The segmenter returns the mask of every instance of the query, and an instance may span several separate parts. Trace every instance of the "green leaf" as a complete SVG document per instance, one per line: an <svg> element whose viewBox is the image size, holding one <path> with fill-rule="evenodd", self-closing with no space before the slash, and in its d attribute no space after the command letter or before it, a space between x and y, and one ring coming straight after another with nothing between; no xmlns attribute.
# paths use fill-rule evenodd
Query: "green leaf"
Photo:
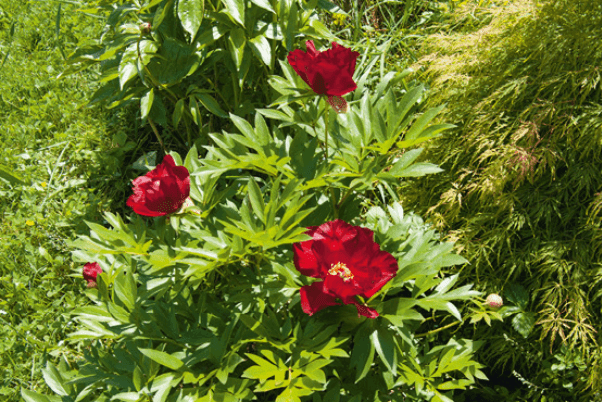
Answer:
<svg viewBox="0 0 602 402"><path fill-rule="evenodd" d="M111 397L111 400L118 400L124 402L136 402L140 399L139 394L138 392L123 392L116 394Z"/></svg>
<svg viewBox="0 0 602 402"><path fill-rule="evenodd" d="M295 36L298 30L297 25L298 18L297 16L298 8L295 0L290 7L288 15L286 19L287 22L285 34L285 46L288 51L292 51L294 44L295 40Z"/></svg>
<svg viewBox="0 0 602 402"><path fill-rule="evenodd" d="M17 175L13 172L9 168L5 166L0 164L0 178L7 180L10 183L14 185L17 184L25 184L25 183L21 177Z"/></svg>
<svg viewBox="0 0 602 402"><path fill-rule="evenodd" d="M172 117L172 124L176 129L178 126L182 116L184 113L185 99L179 99L176 104L174 108L174 111Z"/></svg>
<svg viewBox="0 0 602 402"><path fill-rule="evenodd" d="M318 6L322 9L326 10L331 13L333 13L347 15L345 11L335 4L327 0L318 0Z"/></svg>
<svg viewBox="0 0 602 402"><path fill-rule="evenodd" d="M444 171L436 165L429 163L416 163L406 168L395 171L394 176L399 178L406 177L418 177L430 174L438 173Z"/></svg>
<svg viewBox="0 0 602 402"><path fill-rule="evenodd" d="M200 56L196 51L194 44L190 45L174 38L166 37L155 57L153 57L147 68L160 84L165 85L173 85L191 74L197 69L200 64Z"/></svg>
<svg viewBox="0 0 602 402"><path fill-rule="evenodd" d="M380 358L390 372L395 376L397 375L397 354L394 340L392 334L385 328L380 327L371 334L370 338Z"/></svg>
<svg viewBox="0 0 602 402"><path fill-rule="evenodd" d="M289 372L288 369L280 360L278 366L256 355L248 353L244 354L257 364L257 365L249 367L240 375L245 378L249 378L258 379L262 381L266 380L271 377L275 377L275 385L277 386L280 384L284 385L285 373Z"/></svg>
<svg viewBox="0 0 602 402"><path fill-rule="evenodd" d="M190 34L190 40L192 41L195 37L202 22L204 11L204 0L179 0L177 12L181 23L184 30Z"/></svg>
<svg viewBox="0 0 602 402"><path fill-rule="evenodd" d="M116 294L119 299L125 306L128 310L133 311L135 306L135 302L137 297L137 286L132 274L129 270L126 272L120 272L115 279L114 284L114 289Z"/></svg>
<svg viewBox="0 0 602 402"><path fill-rule="evenodd" d="M255 142L259 142L254 130L250 123L244 119L234 114L230 114L230 117L235 126L237 127L244 136L250 140ZM259 144L262 145L268 145L266 144Z"/></svg>
<svg viewBox="0 0 602 402"><path fill-rule="evenodd" d="M54 400L49 399L47 396L40 394L36 392L24 389L21 389L21 395L25 402L53 402Z"/></svg>
<svg viewBox="0 0 602 402"><path fill-rule="evenodd" d="M523 310L526 310L528 305L529 299L529 294L525 287L519 284L515 283L509 283L504 290L504 294L505 298L519 307Z"/></svg>
<svg viewBox="0 0 602 402"><path fill-rule="evenodd" d="M141 118L144 119L147 117L151 109L153 103L154 97L154 88L151 88L140 100L141 114Z"/></svg>
<svg viewBox="0 0 602 402"><path fill-rule="evenodd" d="M138 72L137 65L130 61L126 60L122 60L119 66L119 80L122 91L126 83L136 76Z"/></svg>
<svg viewBox="0 0 602 402"><path fill-rule="evenodd" d="M262 8L273 13L275 13L275 11L270 4L268 0L251 0L251 2L260 7L261 8Z"/></svg>
<svg viewBox="0 0 602 402"><path fill-rule="evenodd" d="M184 363L179 359L167 353L153 349L149 349L139 348L140 352L154 361L160 364L173 370L180 370L186 367Z"/></svg>
<svg viewBox="0 0 602 402"><path fill-rule="evenodd" d="M273 334L271 334L265 326L254 318L249 315L240 315L240 319L247 327L258 335L267 339L271 339Z"/></svg>
<svg viewBox="0 0 602 402"><path fill-rule="evenodd" d="M356 384L368 374L374 358L375 348L373 343L371 340L372 336L365 336L365 330L361 336L359 330L354 340L354 347L351 355L350 364L351 367L356 367L356 377L355 382Z"/></svg>
<svg viewBox="0 0 602 402"><path fill-rule="evenodd" d="M144 379L144 375L142 371L138 365L136 365L135 370L134 368L132 380L134 385L136 389L136 391L140 391L145 384Z"/></svg>
<svg viewBox="0 0 602 402"><path fill-rule="evenodd" d="M245 25L245 0L221 0L225 5L227 9L227 13L237 22L244 27Z"/></svg>
<svg viewBox="0 0 602 402"><path fill-rule="evenodd" d="M409 141L413 140L419 137L429 123L445 106L439 106L441 107L432 108L428 110L417 119L409 130L404 137L404 140Z"/></svg>
<svg viewBox="0 0 602 402"><path fill-rule="evenodd" d="M249 40L248 42L252 50L258 59L264 63L267 67L271 64L272 52L270 44L264 35L259 35Z"/></svg>
<svg viewBox="0 0 602 402"><path fill-rule="evenodd" d="M522 312L513 317L512 322L513 328L518 332L525 338L530 334L535 324L536 319L534 313L530 312Z"/></svg>
<svg viewBox="0 0 602 402"><path fill-rule="evenodd" d="M466 389L466 387L472 385L473 383L474 382L467 379L456 379L454 380L447 381L437 386L437 389L441 390L462 389Z"/></svg>
<svg viewBox="0 0 602 402"><path fill-rule="evenodd" d="M242 65L243 60L246 41L246 36L244 30L240 28L236 28L231 31L228 40L228 44L232 58L236 66L237 70L240 70Z"/></svg>
<svg viewBox="0 0 602 402"><path fill-rule="evenodd" d="M49 388L57 394L63 396L68 396L71 391L71 385L65 385L63 379L57 369L49 362L46 363L46 368L42 370L43 376L45 381Z"/></svg>
<svg viewBox="0 0 602 402"><path fill-rule="evenodd" d="M248 182L248 193L250 202L254 212L261 221L265 223L265 206L262 193L258 186L253 178L250 178Z"/></svg>
<svg viewBox="0 0 602 402"><path fill-rule="evenodd" d="M414 149L406 152L394 163L389 172L393 176L399 177L400 172L402 172L412 163L416 160L423 150L422 148L417 148L419 149Z"/></svg>
<svg viewBox="0 0 602 402"><path fill-rule="evenodd" d="M228 114L221 108L216 100L210 95L206 93L199 93L194 93L194 97L210 112L222 118L228 118Z"/></svg>
<svg viewBox="0 0 602 402"><path fill-rule="evenodd" d="M264 146L269 146L272 139L271 135L267 126L264 119L260 113L255 113L255 130L256 138L258 139L259 145Z"/></svg>

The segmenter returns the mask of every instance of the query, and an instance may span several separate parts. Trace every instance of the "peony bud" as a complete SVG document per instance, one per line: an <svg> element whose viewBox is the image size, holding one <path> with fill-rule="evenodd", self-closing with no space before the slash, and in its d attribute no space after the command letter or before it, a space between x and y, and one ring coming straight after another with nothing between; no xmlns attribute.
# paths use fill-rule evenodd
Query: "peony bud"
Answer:
<svg viewBox="0 0 602 402"><path fill-rule="evenodd" d="M88 282L87 285L88 288L93 288L97 286L97 275L102 272L102 268L100 266L97 262L92 262L84 265L83 271L83 275L84 279Z"/></svg>
<svg viewBox="0 0 602 402"><path fill-rule="evenodd" d="M503 301L502 297L497 294L489 294L486 299L486 304L490 307L494 308L498 308L502 306L503 305Z"/></svg>
<svg viewBox="0 0 602 402"><path fill-rule="evenodd" d="M151 24L148 22L144 22L139 25L139 26L141 33L145 35L149 34L151 31Z"/></svg>

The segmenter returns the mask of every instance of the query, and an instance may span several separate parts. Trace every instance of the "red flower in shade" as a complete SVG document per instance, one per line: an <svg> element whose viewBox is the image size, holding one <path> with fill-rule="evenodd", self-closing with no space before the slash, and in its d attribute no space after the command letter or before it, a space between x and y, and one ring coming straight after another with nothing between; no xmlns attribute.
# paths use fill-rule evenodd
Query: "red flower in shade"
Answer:
<svg viewBox="0 0 602 402"><path fill-rule="evenodd" d="M127 205L133 208L133 211L141 215L154 217L161 216L175 212L179 209L188 197L190 192L190 180L188 170L183 166L176 166L172 156L166 155L162 163L144 176L139 177L133 180L134 192L127 201Z"/></svg>
<svg viewBox="0 0 602 402"><path fill-rule="evenodd" d="M339 97L355 90L357 86L352 77L355 71L356 61L359 53L339 45L335 42L332 43L332 48L322 52L318 52L315 48L314 42L310 40L306 42L307 53L297 49L289 53L288 57L288 61L295 71L311 88L316 94L327 95L329 103L337 112L346 111L347 105L345 101Z"/></svg>
<svg viewBox="0 0 602 402"><path fill-rule="evenodd" d="M397 274L398 266L396 259L389 253L380 249L379 245L373 241L373 233L370 229L350 225L340 219L320 225L308 228L307 234L314 238L293 245L295 267L304 275L324 279L307 286L303 286L300 291L302 309L305 313L312 315L323 308L338 304L335 299L339 299L345 304L355 304L359 314L373 319L378 316L377 311L355 301L356 294L369 299Z"/></svg>
<svg viewBox="0 0 602 402"><path fill-rule="evenodd" d="M102 272L102 268L100 266L97 262L92 262L84 265L83 271L83 275L84 279L88 282L87 285L88 288L92 288L96 287L96 279L98 274Z"/></svg>

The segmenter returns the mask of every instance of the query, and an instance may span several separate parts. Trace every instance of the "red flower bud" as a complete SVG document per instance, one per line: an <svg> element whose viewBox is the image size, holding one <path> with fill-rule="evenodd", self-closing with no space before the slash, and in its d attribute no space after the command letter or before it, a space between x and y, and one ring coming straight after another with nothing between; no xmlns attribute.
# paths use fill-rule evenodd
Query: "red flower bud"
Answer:
<svg viewBox="0 0 602 402"><path fill-rule="evenodd" d="M340 219L320 225L308 228L307 234L314 238L293 245L295 266L302 274L323 280L301 288L300 292L302 309L306 313L311 315L328 306L338 305L336 299L340 299L345 304L354 304L359 314L371 318L378 318L378 311L356 302L355 296L359 295L369 299L397 274L398 266L397 260L389 253L380 249L379 245L373 241L373 233L370 229L350 225Z"/></svg>
<svg viewBox="0 0 602 402"><path fill-rule="evenodd" d="M316 94L329 96L329 102L337 112L345 111L347 106L345 100L339 97L355 90L358 87L352 78L355 70L356 62L359 53L339 45L335 42L332 43L332 48L322 52L318 52L315 48L314 42L310 40L306 42L307 52L297 49L289 53L288 57L288 61L295 71L311 88Z"/></svg>
<svg viewBox="0 0 602 402"><path fill-rule="evenodd" d="M136 178L133 182L134 188L133 187L134 194L130 196L127 202L128 206L132 207L135 212L141 215L154 217L166 215L177 211L182 205L188 197L190 192L190 180L188 170L183 166L176 166L172 156L166 155L162 163L144 176Z"/></svg>
<svg viewBox="0 0 602 402"><path fill-rule="evenodd" d="M85 263L83 270L83 278L88 282L87 285L88 288L93 288L97 286L96 280L98 274L102 272L102 267L101 269L100 265L96 262Z"/></svg>

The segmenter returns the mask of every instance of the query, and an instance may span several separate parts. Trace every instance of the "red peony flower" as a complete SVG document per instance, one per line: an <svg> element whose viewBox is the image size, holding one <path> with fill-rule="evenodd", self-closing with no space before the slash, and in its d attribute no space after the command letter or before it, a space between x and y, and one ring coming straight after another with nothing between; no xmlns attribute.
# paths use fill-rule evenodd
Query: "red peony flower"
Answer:
<svg viewBox="0 0 602 402"><path fill-rule="evenodd" d="M88 288L93 288L97 286L96 279L98 274L102 272L102 268L100 266L97 262L91 262L84 265L83 271L83 275L84 279L88 282L87 285Z"/></svg>
<svg viewBox="0 0 602 402"><path fill-rule="evenodd" d="M133 187L134 194L130 196L127 202L128 206L132 207L135 212L141 215L154 217L161 216L175 212L180 208L188 197L190 192L190 180L188 170L183 166L176 166L172 156L166 155L162 163L144 176L139 177L133 180L134 189Z"/></svg>
<svg viewBox="0 0 602 402"><path fill-rule="evenodd" d="M324 279L307 286L303 286L300 291L302 309L305 313L312 315L325 307L337 305L337 297L345 304L355 304L359 314L374 319L379 315L375 310L357 302L354 297L358 295L369 299L397 274L398 266L396 259L389 253L380 249L379 245L373 241L373 233L370 229L350 225L340 219L320 225L308 228L307 234L314 238L293 245L295 266L304 275Z"/></svg>
<svg viewBox="0 0 602 402"><path fill-rule="evenodd" d="M352 78L355 70L356 62L359 53L339 45L335 42L332 43L332 48L322 52L318 52L315 48L314 42L310 40L306 42L307 53L297 49L289 53L288 57L288 61L295 71L311 88L316 94L327 95L329 103L337 112L346 111L348 105L341 96L353 91L358 87Z"/></svg>

